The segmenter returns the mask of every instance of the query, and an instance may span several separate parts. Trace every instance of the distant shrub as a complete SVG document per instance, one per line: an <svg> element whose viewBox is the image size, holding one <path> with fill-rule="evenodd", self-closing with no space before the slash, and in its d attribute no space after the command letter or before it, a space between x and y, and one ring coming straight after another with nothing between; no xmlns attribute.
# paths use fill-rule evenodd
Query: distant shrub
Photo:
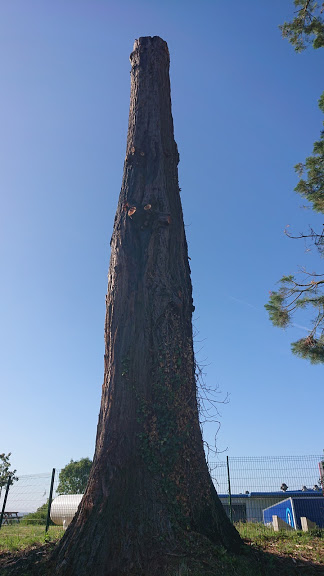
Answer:
<svg viewBox="0 0 324 576"><path fill-rule="evenodd" d="M33 513L31 513L23 517L20 522L24 525L46 525L47 514L48 508L48 499L46 503L45 503L40 507ZM50 519L50 525L53 525L53 523Z"/></svg>

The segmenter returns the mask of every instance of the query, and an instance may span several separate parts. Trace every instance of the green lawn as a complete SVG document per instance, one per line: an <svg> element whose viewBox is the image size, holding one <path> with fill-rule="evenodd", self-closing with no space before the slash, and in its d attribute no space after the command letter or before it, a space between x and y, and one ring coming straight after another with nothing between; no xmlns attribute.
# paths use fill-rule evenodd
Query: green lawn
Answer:
<svg viewBox="0 0 324 576"><path fill-rule="evenodd" d="M25 525L17 523L15 524L2 526L0 530L0 552L14 552L19 551L48 542L55 541L61 538L63 534L62 526L51 526L45 536L45 525Z"/></svg>
<svg viewBox="0 0 324 576"><path fill-rule="evenodd" d="M287 531L283 530L276 532L262 524L252 523L238 523L236 526L242 537L248 546L256 547L269 553L278 555L282 557L290 557L299 560L306 559L311 562L322 564L324 565L324 530L316 529L306 533L298 530Z"/></svg>
<svg viewBox="0 0 324 576"><path fill-rule="evenodd" d="M294 576L319 576L324 574L324 530L318 530L308 533L304 533L300 531L282 531L277 533L261 524L236 524L245 544L239 557L230 555L223 548L214 546L209 543L202 544L201 552L196 560L192 554L187 558L174 558L174 566L170 565L170 576L214 576L215 574L223 576L277 576L281 575ZM0 576L3 574L11 576L17 573L7 564L13 559L39 554L38 549L46 556L50 553L52 546L44 547L45 543L54 542L62 538L63 532L61 527L51 526L46 536L44 525L30 525L17 524L10 526L3 526L0 531ZM38 576L43 573L28 569L20 573L32 576Z"/></svg>

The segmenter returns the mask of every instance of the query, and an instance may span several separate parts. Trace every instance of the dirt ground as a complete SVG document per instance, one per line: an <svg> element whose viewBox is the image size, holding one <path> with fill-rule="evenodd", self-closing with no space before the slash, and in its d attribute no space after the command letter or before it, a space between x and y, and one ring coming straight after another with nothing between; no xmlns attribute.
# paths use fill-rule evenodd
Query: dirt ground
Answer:
<svg viewBox="0 0 324 576"><path fill-rule="evenodd" d="M50 567L46 568L46 565L53 549L54 549L56 543L49 543L39 546L32 546L31 548L18 552L0 552L0 576L45 576L50 573Z"/></svg>
<svg viewBox="0 0 324 576"><path fill-rule="evenodd" d="M211 556L199 561L189 561L169 572L171 576L211 576L215 575L224 576L324 576L324 544L323 539L316 539L314 545L310 546L308 551L303 547L302 552L297 549L283 552L280 548L280 542L277 546L272 542L267 545L257 546L254 542L246 540L242 555L234 557L224 556L215 558ZM51 542L40 546L33 546L23 551L17 552L0 552L0 576L55 576L55 567L49 561L55 543Z"/></svg>

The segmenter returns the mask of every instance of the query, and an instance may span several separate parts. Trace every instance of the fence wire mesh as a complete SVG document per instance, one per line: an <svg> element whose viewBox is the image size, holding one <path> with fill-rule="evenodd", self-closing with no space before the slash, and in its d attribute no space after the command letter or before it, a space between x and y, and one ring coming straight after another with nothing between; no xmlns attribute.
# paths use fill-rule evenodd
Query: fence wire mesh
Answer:
<svg viewBox="0 0 324 576"><path fill-rule="evenodd" d="M2 520L0 534L0 544L14 538L19 549L19 542L25 539L44 538L46 525L50 532L56 533L62 530L62 526L58 529L48 517L49 503L52 473L41 473L43 474L23 475L18 477L18 480L14 481L10 484L6 500L6 486L2 487L0 499L0 520ZM54 498L59 480L59 469L54 476L53 493Z"/></svg>
<svg viewBox="0 0 324 576"><path fill-rule="evenodd" d="M288 491L302 490L304 488L312 489L317 485L320 489L320 473L319 464L323 460L323 456L315 455L308 455L306 456L279 456L243 457L228 457L230 481L232 494L258 491L269 492L277 492L281 490L282 484L286 484ZM218 493L228 493L228 487L227 461L220 460L222 461L209 463L211 475Z"/></svg>
<svg viewBox="0 0 324 576"><path fill-rule="evenodd" d="M324 478L321 465L324 456L311 455L307 456L230 457L225 461L213 462L209 464L212 478L220 499L227 514L234 523L240 523L240 533L244 532L244 524L253 522L273 529L275 526L273 516L279 517L279 528L287 525L295 529L302 529L301 518L305 517L320 528L324 528L324 500L323 496Z"/></svg>
<svg viewBox="0 0 324 576"><path fill-rule="evenodd" d="M323 495L324 479L319 464L324 461L324 456L312 455L314 456L256 457L230 457L209 463L211 476L220 499L230 519L240 527L240 531L244 536L244 527L252 522L257 523L262 530L272 527L272 507L284 505L287 523L297 529L301 527L299 519L301 515L309 516L319 527L324 528L324 500ZM0 547L4 540L14 535L22 539L28 534L45 534L50 493L52 473L21 476L10 485L5 508L4 504L6 488L2 488L0 499L0 514L3 513L0 534ZM56 524L50 521L48 535L61 533L71 520L82 497L74 498L70 495L62 495L57 499L60 470L56 470L53 488L53 501L51 514ZM274 508L273 514L278 514L278 510ZM264 512L270 508L268 516Z"/></svg>

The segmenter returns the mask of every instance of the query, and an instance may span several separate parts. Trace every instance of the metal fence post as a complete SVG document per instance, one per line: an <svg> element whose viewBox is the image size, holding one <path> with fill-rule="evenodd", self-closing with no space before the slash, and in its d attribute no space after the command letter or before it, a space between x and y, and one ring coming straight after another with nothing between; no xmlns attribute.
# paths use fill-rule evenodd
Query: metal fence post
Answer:
<svg viewBox="0 0 324 576"><path fill-rule="evenodd" d="M50 519L50 513L52 501L53 491L54 482L55 474L55 468L53 468L52 473L50 489L48 505L48 509L47 514L46 524L45 533L47 533L49 527Z"/></svg>
<svg viewBox="0 0 324 576"><path fill-rule="evenodd" d="M232 503L231 492L230 475L229 462L229 458L227 455L227 467L228 485L229 502L229 506L230 518L231 522L233 521L232 512Z"/></svg>
<svg viewBox="0 0 324 576"><path fill-rule="evenodd" d="M3 505L0 518L0 530L2 525L3 520L3 516L4 516L7 499L10 486L12 482L11 481L11 476L9 476L6 488L6 490Z"/></svg>

